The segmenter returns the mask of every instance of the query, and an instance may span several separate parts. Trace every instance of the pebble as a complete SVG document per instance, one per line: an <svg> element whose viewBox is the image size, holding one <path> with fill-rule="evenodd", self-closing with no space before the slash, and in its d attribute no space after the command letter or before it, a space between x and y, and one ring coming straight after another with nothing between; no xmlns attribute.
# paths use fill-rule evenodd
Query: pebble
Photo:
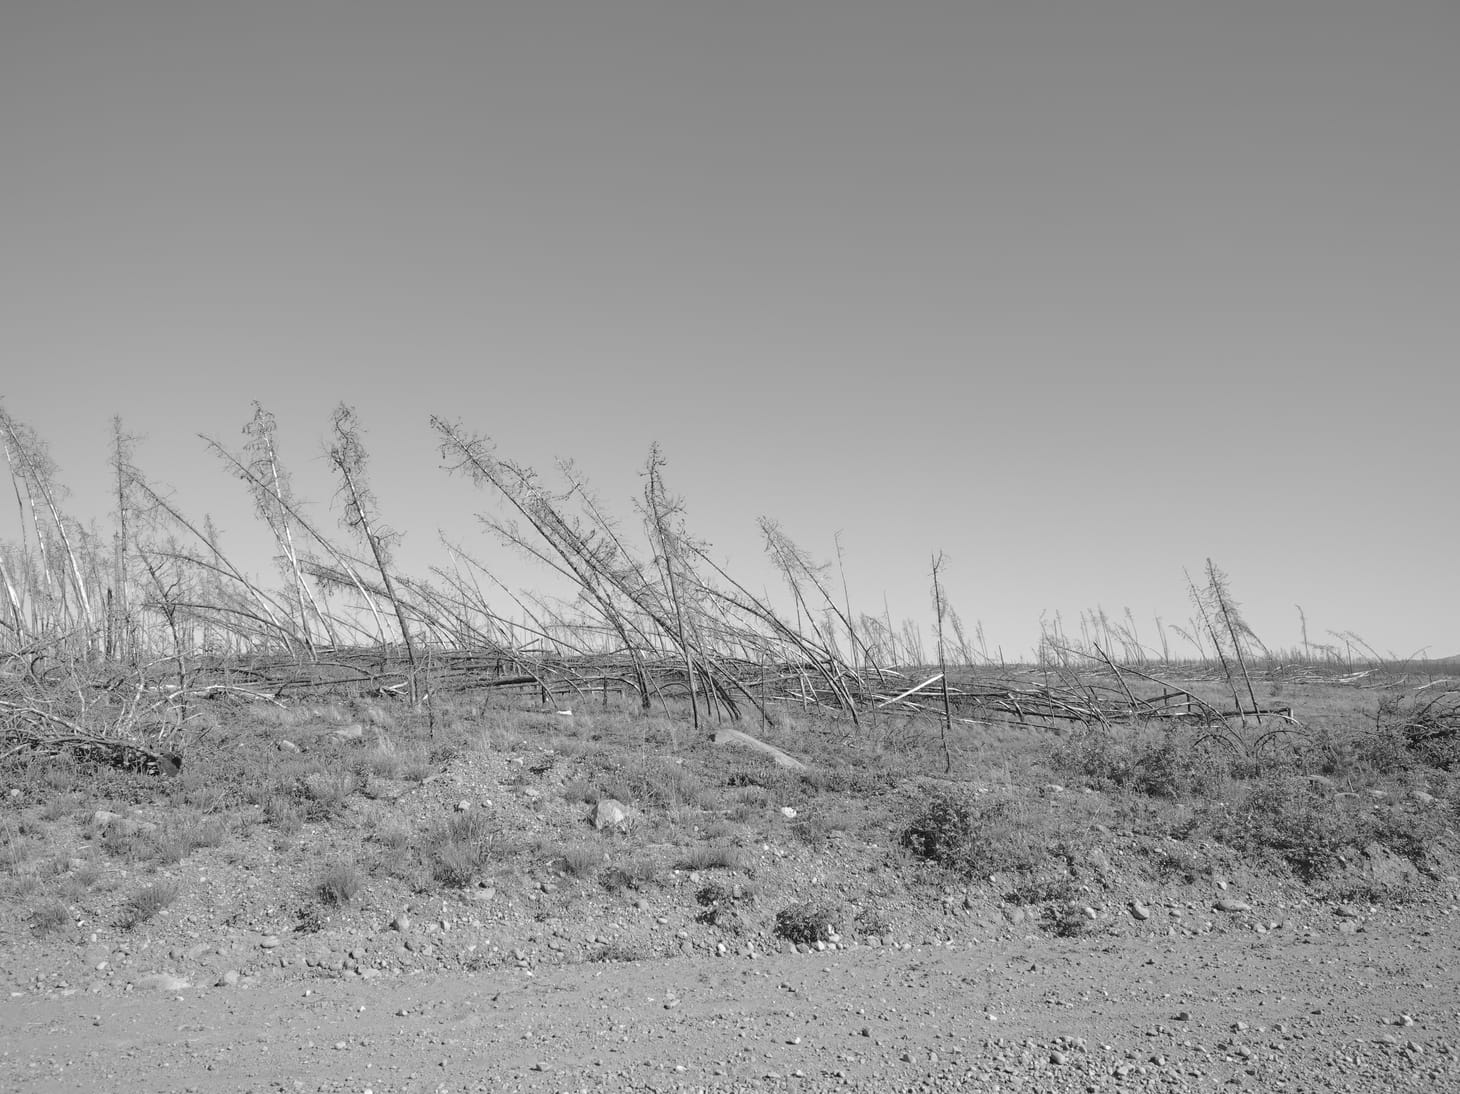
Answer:
<svg viewBox="0 0 1460 1094"><path fill-rule="evenodd" d="M277 948L280 944L280 940L278 936L274 935L265 935L259 941L259 946L264 949L270 949Z"/></svg>
<svg viewBox="0 0 1460 1094"><path fill-rule="evenodd" d="M1129 906L1130 914L1137 920L1143 921L1150 919L1151 913L1149 908L1139 901L1132 901Z"/></svg>
<svg viewBox="0 0 1460 1094"><path fill-rule="evenodd" d="M238 970L234 969L228 969L217 980L215 986L221 987L232 986L236 985L240 979L240 974Z"/></svg>
<svg viewBox="0 0 1460 1094"><path fill-rule="evenodd" d="M1235 898L1223 897L1215 903L1216 910L1230 913L1250 911L1251 905L1244 901Z"/></svg>

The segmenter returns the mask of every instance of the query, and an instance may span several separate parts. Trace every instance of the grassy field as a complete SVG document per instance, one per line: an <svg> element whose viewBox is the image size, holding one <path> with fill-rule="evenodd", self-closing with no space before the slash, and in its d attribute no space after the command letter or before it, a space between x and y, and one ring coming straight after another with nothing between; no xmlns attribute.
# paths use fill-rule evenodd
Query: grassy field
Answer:
<svg viewBox="0 0 1460 1094"><path fill-rule="evenodd" d="M1155 908L1163 930L1200 929L1179 911L1229 895L1272 920L1278 908L1405 902L1459 872L1460 781L1451 771L1457 705L1446 684L1398 674L1346 683L1333 676L1271 672L1260 677L1262 706L1281 704L1293 714L1215 725L1169 718L1047 727L990 717L944 726L925 716L865 712L858 723L817 709L790 712L757 736L806 765L799 770L690 726L686 711L644 715L635 705L561 711L459 696L429 719L404 703L341 693L293 703L241 703L225 695L198 711L180 774L131 772L70 751L11 750L0 809L0 902L6 935L45 980L53 949L111 939L127 951L144 941L178 950L239 928L284 938L288 960L309 971L313 952L353 953L334 973L533 961L570 962L968 936L1008 927L1069 935L1140 929ZM381 948L382 936L410 934L413 919L436 932L427 946ZM276 975L272 949L237 957L243 975ZM1219 702L1223 683L1191 679L1185 690Z"/></svg>

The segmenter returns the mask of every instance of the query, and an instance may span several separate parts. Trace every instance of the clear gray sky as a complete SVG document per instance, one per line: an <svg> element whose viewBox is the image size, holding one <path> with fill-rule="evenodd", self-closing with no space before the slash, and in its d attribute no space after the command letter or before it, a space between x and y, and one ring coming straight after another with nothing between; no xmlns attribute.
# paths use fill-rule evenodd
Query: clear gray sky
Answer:
<svg viewBox="0 0 1460 1094"><path fill-rule="evenodd" d="M1189 618L1182 568L1221 564L1256 631L1272 646L1296 646L1300 603L1314 635L1350 629L1386 652L1460 653L1456 428L1460 361L1460 3L1327 0L1185 2L491 2L12 0L0 12L0 398L51 441L79 517L104 521L108 418L146 436L138 460L193 513L212 512L236 550L253 543L247 501L196 441L200 431L236 445L255 398L277 414L284 455L321 516L333 490L318 454L334 403L350 401L367 427L377 493L411 567L433 562L436 527L477 540L468 514L484 500L442 473L426 418L437 412L495 437L502 455L535 465L573 456L624 514L650 441L661 441L692 526L753 586L765 581L754 518L768 514L813 553L829 558L840 529L858 608L927 617L929 554L946 550L953 604L1013 656L1033 649L1041 613L1131 609L1154 645L1154 616ZM14 508L0 506L0 540L14 540Z"/></svg>

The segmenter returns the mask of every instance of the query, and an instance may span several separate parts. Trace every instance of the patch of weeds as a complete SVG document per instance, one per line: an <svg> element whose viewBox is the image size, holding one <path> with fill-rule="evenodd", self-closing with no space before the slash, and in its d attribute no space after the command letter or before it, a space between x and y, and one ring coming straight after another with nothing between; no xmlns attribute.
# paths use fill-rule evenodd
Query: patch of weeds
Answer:
<svg viewBox="0 0 1460 1094"><path fill-rule="evenodd" d="M696 899L702 910L695 916L697 921L726 931L737 932L744 930L748 924L743 910L754 903L757 895L755 888L737 883L728 886L717 882L712 882L697 890Z"/></svg>
<svg viewBox="0 0 1460 1094"><path fill-rule="evenodd" d="M714 869L739 870L744 868L746 858L740 849L729 843L718 842L697 845L684 852L677 864L679 869L694 871Z"/></svg>
<svg viewBox="0 0 1460 1094"><path fill-rule="evenodd" d="M831 941L838 932L837 928L844 914L840 908L830 903L818 902L799 902L779 911L776 916L775 931L776 935L798 945L813 945L818 942Z"/></svg>
<svg viewBox="0 0 1460 1094"><path fill-rule="evenodd" d="M1002 896L1006 902L1017 905L1034 905L1055 902L1068 902L1074 899L1076 888L1074 880L1068 877L1038 881L1030 880L1019 885Z"/></svg>
<svg viewBox="0 0 1460 1094"><path fill-rule="evenodd" d="M921 810L905 827L901 837L901 844L918 857L935 863L949 872L962 877L990 874L1005 869L1031 866L1027 832L1016 812L1014 802L1004 799L977 801L943 790L933 792Z"/></svg>
<svg viewBox="0 0 1460 1094"><path fill-rule="evenodd" d="M1161 849L1153 854L1152 861L1158 874L1163 880L1175 878L1189 884L1204 872L1206 865L1201 857L1180 845Z"/></svg>
<svg viewBox="0 0 1460 1094"><path fill-rule="evenodd" d="M4 839L0 841L0 867L12 871L32 857L38 849L34 842L13 832L7 832Z"/></svg>
<svg viewBox="0 0 1460 1094"><path fill-rule="evenodd" d="M707 790L697 775L681 764L656 757L649 757L639 766L626 773L634 800L668 809L702 804Z"/></svg>
<svg viewBox="0 0 1460 1094"><path fill-rule="evenodd" d="M298 833L302 827L304 819L304 812L292 799L281 793L274 793L265 798L262 803L262 815L265 823L274 828L283 835L290 836Z"/></svg>
<svg viewBox="0 0 1460 1094"><path fill-rule="evenodd" d="M325 867L316 880L313 892L323 905L331 907L341 907L349 904L361 888L363 879L358 864L349 860L339 860Z"/></svg>
<svg viewBox="0 0 1460 1094"><path fill-rule="evenodd" d="M177 900L180 891L176 882L169 880L162 880L147 886L131 896L123 906L119 923L123 929L130 930L148 922Z"/></svg>
<svg viewBox="0 0 1460 1094"><path fill-rule="evenodd" d="M404 756L401 763L399 778L405 781L420 783L429 777L435 770L427 755L418 751L411 751Z"/></svg>
<svg viewBox="0 0 1460 1094"><path fill-rule="evenodd" d="M565 800L569 802L595 805L600 797L593 784L583 777L575 777L568 780L563 786L562 795Z"/></svg>
<svg viewBox="0 0 1460 1094"><path fill-rule="evenodd" d="M1091 730L1074 736L1054 748L1051 759L1055 767L1097 786L1121 788L1154 797L1174 799L1194 794L1209 795L1217 790L1231 774L1230 758L1217 742L1196 740L1176 727L1166 727L1156 735L1138 728L1127 735L1105 730Z"/></svg>
<svg viewBox="0 0 1460 1094"><path fill-rule="evenodd" d="M298 933L310 934L319 932L325 927L327 920L318 904L311 904L301 907L296 913L296 924L294 930Z"/></svg>
<svg viewBox="0 0 1460 1094"><path fill-rule="evenodd" d="M1285 861L1304 879L1311 880L1322 876L1340 863L1345 850L1365 842L1360 822L1353 811L1342 807L1326 792L1303 780L1279 779L1248 787L1239 806L1213 823L1214 836L1240 852L1272 852Z"/></svg>
<svg viewBox="0 0 1460 1094"><path fill-rule="evenodd" d="M79 799L76 795L67 793L58 795L48 800L42 808L40 815L42 819L51 822L56 822L68 816L77 810Z"/></svg>
<svg viewBox="0 0 1460 1094"><path fill-rule="evenodd" d="M1045 929L1059 937L1077 937L1087 932L1092 923L1080 904L1073 902L1061 902L1045 909L1041 917L1041 924Z"/></svg>
<svg viewBox="0 0 1460 1094"><path fill-rule="evenodd" d="M464 754L462 746L459 742L447 741L434 745L427 754L427 764L434 768L439 769L458 759ZM483 750L489 750L491 745L486 745Z"/></svg>
<svg viewBox="0 0 1460 1094"><path fill-rule="evenodd" d="M356 762L357 773L367 778L374 777L389 779L398 779L404 766L403 759L396 749L393 743L388 740L384 740L360 757Z"/></svg>
<svg viewBox="0 0 1460 1094"><path fill-rule="evenodd" d="M890 923L879 909L869 906L859 910L854 920L854 926L861 935L884 937L891 933L892 928Z"/></svg>
<svg viewBox="0 0 1460 1094"><path fill-rule="evenodd" d="M348 799L357 789L357 777L353 771L315 772L304 777L302 788L308 814L312 820L326 820L342 812Z"/></svg>
<svg viewBox="0 0 1460 1094"><path fill-rule="evenodd" d="M830 839L831 829L824 818L818 814L809 817L799 818L790 826L793 835L808 846L817 850L823 849Z"/></svg>
<svg viewBox="0 0 1460 1094"><path fill-rule="evenodd" d="M50 900L32 910L29 917L32 929L38 935L47 936L73 926L74 920L68 908L58 900Z"/></svg>
<svg viewBox="0 0 1460 1094"><path fill-rule="evenodd" d="M374 827L369 837L371 841L384 847L397 850L403 849L410 844L413 834L410 828L398 821L387 821Z"/></svg>
<svg viewBox="0 0 1460 1094"><path fill-rule="evenodd" d="M587 954L587 961L598 963L628 963L653 959L659 956L653 945L646 941L635 942L613 941Z"/></svg>
<svg viewBox="0 0 1460 1094"><path fill-rule="evenodd" d="M628 890L640 890L657 878L660 869L653 860L645 855L629 860L622 864L610 865L600 876L600 884L611 893L618 893Z"/></svg>

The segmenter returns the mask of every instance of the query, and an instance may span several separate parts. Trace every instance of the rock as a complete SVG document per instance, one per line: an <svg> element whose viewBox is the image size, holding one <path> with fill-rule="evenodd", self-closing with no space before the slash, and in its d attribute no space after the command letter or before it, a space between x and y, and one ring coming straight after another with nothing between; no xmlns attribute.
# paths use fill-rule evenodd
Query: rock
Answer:
<svg viewBox="0 0 1460 1094"><path fill-rule="evenodd" d="M1335 910L1335 914L1340 917L1347 918L1356 918L1360 917L1361 913L1351 905L1344 904L1339 906Z"/></svg>
<svg viewBox="0 0 1460 1094"><path fill-rule="evenodd" d="M1417 803L1425 805L1433 805L1437 800L1435 796L1427 792L1420 790L1412 790L1409 796Z"/></svg>
<svg viewBox="0 0 1460 1094"><path fill-rule="evenodd" d="M119 814L105 810L97 810L90 816L90 823L95 827L104 831L114 823L122 819Z"/></svg>
<svg viewBox="0 0 1460 1094"><path fill-rule="evenodd" d="M280 751L298 753L300 750L298 745L291 741L286 739L280 739L276 744L276 748Z"/></svg>
<svg viewBox="0 0 1460 1094"><path fill-rule="evenodd" d="M406 913L402 912L394 917L390 923L391 929L400 932L404 932L409 929L411 922L410 918Z"/></svg>
<svg viewBox="0 0 1460 1094"><path fill-rule="evenodd" d="M1216 910L1229 913L1235 913L1249 911L1251 907L1248 903L1239 899L1227 897L1223 897L1216 902L1215 906Z"/></svg>
<svg viewBox="0 0 1460 1094"><path fill-rule="evenodd" d="M1148 920L1151 916L1151 912L1149 908L1137 900L1132 900L1129 905L1129 911L1133 918L1140 921Z"/></svg>
<svg viewBox="0 0 1460 1094"><path fill-rule="evenodd" d="M1096 847L1091 850L1086 857L1087 864L1099 873L1109 873L1112 869L1112 863L1108 855L1103 849Z"/></svg>
<svg viewBox="0 0 1460 1094"><path fill-rule="evenodd" d="M1016 906L1006 906L1001 909L1004 918L1012 925L1019 925L1025 922L1027 917L1023 908Z"/></svg>
<svg viewBox="0 0 1460 1094"><path fill-rule="evenodd" d="M142 976L136 983L136 987L142 990L175 991L191 987L188 981L171 973L159 972Z"/></svg>
<svg viewBox="0 0 1460 1094"><path fill-rule="evenodd" d="M1046 796L1054 796L1063 793L1065 789L1063 785L1055 783L1041 785L1040 790L1041 795Z"/></svg>
<svg viewBox="0 0 1460 1094"><path fill-rule="evenodd" d="M280 940L278 936L274 935L265 935L259 939L259 946L264 949L272 949L277 948L280 944Z"/></svg>
<svg viewBox="0 0 1460 1094"><path fill-rule="evenodd" d="M465 799L462 799L456 803L454 808L456 812L466 812L471 810L472 806L470 801Z"/></svg>
<svg viewBox="0 0 1460 1094"><path fill-rule="evenodd" d="M622 830L627 826L629 818L628 810L622 803L615 799L601 799L597 804L594 810L592 821L594 828L598 830L611 829Z"/></svg>
<svg viewBox="0 0 1460 1094"><path fill-rule="evenodd" d="M794 819L797 815L797 811L791 807L782 807L780 810L781 815L788 819Z"/></svg>
<svg viewBox="0 0 1460 1094"><path fill-rule="evenodd" d="M214 985L219 987L232 986L237 984L241 978L238 970L234 969L229 969L222 974Z"/></svg>
<svg viewBox="0 0 1460 1094"><path fill-rule="evenodd" d="M329 735L332 740L341 742L362 739L364 734L364 727L359 723L338 728Z"/></svg>

